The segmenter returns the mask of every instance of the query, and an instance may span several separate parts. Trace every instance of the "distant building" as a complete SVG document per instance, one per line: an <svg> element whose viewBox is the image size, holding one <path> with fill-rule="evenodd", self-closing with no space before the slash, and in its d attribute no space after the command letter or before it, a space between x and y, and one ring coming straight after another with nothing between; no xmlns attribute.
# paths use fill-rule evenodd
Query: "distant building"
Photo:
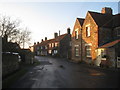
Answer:
<svg viewBox="0 0 120 90"><path fill-rule="evenodd" d="M70 54L71 47L70 49L71 46L70 45L71 37L70 30L68 27L67 32L68 33L61 35L58 36L58 33L54 33L54 38L52 39L47 40L47 36L44 41L43 38L41 42L42 43L34 43L34 51L36 55L40 55L47 56L47 55L56 56L68 58L70 58L71 55Z"/></svg>

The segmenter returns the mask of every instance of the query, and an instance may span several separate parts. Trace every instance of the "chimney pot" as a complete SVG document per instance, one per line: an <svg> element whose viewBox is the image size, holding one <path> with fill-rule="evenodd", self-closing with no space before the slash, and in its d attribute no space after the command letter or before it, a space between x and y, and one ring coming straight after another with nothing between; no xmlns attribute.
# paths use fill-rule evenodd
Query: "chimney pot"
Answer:
<svg viewBox="0 0 120 90"><path fill-rule="evenodd" d="M43 39L41 39L41 42L43 42Z"/></svg>
<svg viewBox="0 0 120 90"><path fill-rule="evenodd" d="M70 34L70 28L67 28L67 34Z"/></svg>
<svg viewBox="0 0 120 90"><path fill-rule="evenodd" d="M39 42L36 43L39 44Z"/></svg>
<svg viewBox="0 0 120 90"><path fill-rule="evenodd" d="M34 42L34 45L36 45L36 42Z"/></svg>
<svg viewBox="0 0 120 90"><path fill-rule="evenodd" d="M111 14L112 16L112 9L108 7L104 7L103 9L102 7L101 13L104 14Z"/></svg>
<svg viewBox="0 0 120 90"><path fill-rule="evenodd" d="M54 37L55 39L58 35L58 33L54 33Z"/></svg>
<svg viewBox="0 0 120 90"><path fill-rule="evenodd" d="M45 40L47 40L47 37L45 37Z"/></svg>

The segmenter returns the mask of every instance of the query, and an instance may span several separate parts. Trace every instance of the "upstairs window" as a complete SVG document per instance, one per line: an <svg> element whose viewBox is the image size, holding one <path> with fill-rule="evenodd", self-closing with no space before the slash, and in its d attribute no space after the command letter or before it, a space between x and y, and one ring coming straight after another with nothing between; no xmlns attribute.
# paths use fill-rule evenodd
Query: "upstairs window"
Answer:
<svg viewBox="0 0 120 90"><path fill-rule="evenodd" d="M58 43L55 43L55 47L59 46L58 45Z"/></svg>
<svg viewBox="0 0 120 90"><path fill-rule="evenodd" d="M54 47L54 43L52 43L52 47Z"/></svg>
<svg viewBox="0 0 120 90"><path fill-rule="evenodd" d="M86 28L86 37L90 37L90 27L88 25Z"/></svg>
<svg viewBox="0 0 120 90"><path fill-rule="evenodd" d="M51 48L51 44L49 44L49 48Z"/></svg>
<svg viewBox="0 0 120 90"><path fill-rule="evenodd" d="M78 39L79 34L78 33L78 29L76 29L75 32L75 39Z"/></svg>

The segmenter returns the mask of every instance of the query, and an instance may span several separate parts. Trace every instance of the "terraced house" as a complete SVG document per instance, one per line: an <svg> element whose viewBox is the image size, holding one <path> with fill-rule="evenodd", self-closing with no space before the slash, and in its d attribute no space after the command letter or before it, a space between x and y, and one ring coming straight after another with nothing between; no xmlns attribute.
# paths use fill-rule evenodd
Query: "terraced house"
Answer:
<svg viewBox="0 0 120 90"><path fill-rule="evenodd" d="M35 43L33 47L34 47L34 51L36 55L44 55L44 56L48 55L61 57L70 58L71 54L71 50L70 52L71 48L70 43L71 39L70 28L68 28L67 31L67 33L61 35L59 34L58 36L58 33L54 33L54 38L52 39L47 40L47 38L44 40L42 39L41 43L36 43L38 44Z"/></svg>
<svg viewBox="0 0 120 90"><path fill-rule="evenodd" d="M120 30L120 21L119 23L120 18L120 14L114 15L112 13L112 9L110 8L104 7L106 8L102 8L101 13L96 12L88 11L86 15L85 20L80 18L77 18L76 20L72 34L72 60L75 61L83 61L87 63L92 64L99 66L101 65L102 66L114 67L118 67L119 58L120 56L119 54L120 50L117 48L120 47L119 42L120 42L120 38L119 34Z"/></svg>
<svg viewBox="0 0 120 90"><path fill-rule="evenodd" d="M73 60L71 61L80 62L82 61L82 51L81 53L82 49L82 26L84 21L85 20L81 18L77 18L75 23L73 31L71 36L72 40L71 38L72 49L71 47L72 51L71 49L72 56L71 59Z"/></svg>

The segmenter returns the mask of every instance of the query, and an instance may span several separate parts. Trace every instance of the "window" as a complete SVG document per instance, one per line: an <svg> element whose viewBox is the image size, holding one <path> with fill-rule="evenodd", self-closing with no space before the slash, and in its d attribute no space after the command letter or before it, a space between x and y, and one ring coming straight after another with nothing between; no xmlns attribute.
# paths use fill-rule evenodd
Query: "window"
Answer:
<svg viewBox="0 0 120 90"><path fill-rule="evenodd" d="M52 43L52 47L54 47L54 43Z"/></svg>
<svg viewBox="0 0 120 90"><path fill-rule="evenodd" d="M51 47L51 44L49 44L49 47Z"/></svg>
<svg viewBox="0 0 120 90"><path fill-rule="evenodd" d="M91 57L91 46L87 45L89 46L86 46L86 57Z"/></svg>
<svg viewBox="0 0 120 90"><path fill-rule="evenodd" d="M106 50L101 50L101 56L102 58L106 58Z"/></svg>
<svg viewBox="0 0 120 90"><path fill-rule="evenodd" d="M43 49L42 45L41 48L42 49Z"/></svg>
<svg viewBox="0 0 120 90"><path fill-rule="evenodd" d="M56 50L54 50L54 54L57 54L58 51Z"/></svg>
<svg viewBox="0 0 120 90"><path fill-rule="evenodd" d="M49 50L49 54L51 54L51 52L53 51Z"/></svg>
<svg viewBox="0 0 120 90"><path fill-rule="evenodd" d="M86 37L90 37L90 27L86 27Z"/></svg>
<svg viewBox="0 0 120 90"><path fill-rule="evenodd" d="M47 49L47 46L45 46L45 49Z"/></svg>
<svg viewBox="0 0 120 90"><path fill-rule="evenodd" d="M55 47L59 46L58 45L58 43L55 43Z"/></svg>
<svg viewBox="0 0 120 90"><path fill-rule="evenodd" d="M75 39L78 39L78 35L79 37L78 33L78 29L76 29L75 32Z"/></svg>
<svg viewBox="0 0 120 90"><path fill-rule="evenodd" d="M79 56L79 45L75 45L75 56Z"/></svg>

